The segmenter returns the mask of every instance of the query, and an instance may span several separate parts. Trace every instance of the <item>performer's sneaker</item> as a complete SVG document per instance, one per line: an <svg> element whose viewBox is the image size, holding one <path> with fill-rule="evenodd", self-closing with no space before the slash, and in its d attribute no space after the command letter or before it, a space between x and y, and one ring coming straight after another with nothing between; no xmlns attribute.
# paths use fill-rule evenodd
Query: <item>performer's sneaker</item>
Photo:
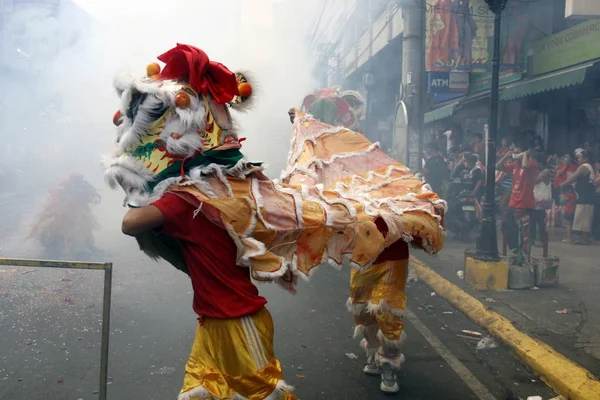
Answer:
<svg viewBox="0 0 600 400"><path fill-rule="evenodd" d="M368 356L367 363L363 369L363 373L370 375L377 375L381 374L381 370L379 366L378 366L374 355L373 355L369 357Z"/></svg>
<svg viewBox="0 0 600 400"><path fill-rule="evenodd" d="M399 390L399 386L397 382L397 377L396 373L398 369L394 365L388 361L382 361L380 366L381 372L381 381L380 388L382 392L389 393L397 393ZM400 355L399 366L404 362L404 355Z"/></svg>

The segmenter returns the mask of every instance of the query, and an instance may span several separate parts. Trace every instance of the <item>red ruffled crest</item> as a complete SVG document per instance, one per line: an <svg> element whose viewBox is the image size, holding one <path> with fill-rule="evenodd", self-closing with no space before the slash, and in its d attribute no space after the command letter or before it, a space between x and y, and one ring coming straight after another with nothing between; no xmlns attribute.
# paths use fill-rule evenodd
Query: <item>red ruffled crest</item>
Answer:
<svg viewBox="0 0 600 400"><path fill-rule="evenodd" d="M235 74L222 64L210 61L206 53L200 49L193 46L178 43L176 47L159 56L158 59L166 64L160 74L160 79L185 79L196 92L205 95L209 93L218 103L223 104L228 102L238 95L238 86Z"/></svg>

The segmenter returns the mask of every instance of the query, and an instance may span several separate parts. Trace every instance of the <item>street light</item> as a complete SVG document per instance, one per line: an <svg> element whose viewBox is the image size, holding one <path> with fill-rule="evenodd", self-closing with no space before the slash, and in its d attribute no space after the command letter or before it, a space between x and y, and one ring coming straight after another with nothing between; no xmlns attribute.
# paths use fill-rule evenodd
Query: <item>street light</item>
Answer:
<svg viewBox="0 0 600 400"><path fill-rule="evenodd" d="M370 93L372 89L375 84L376 79L374 73L369 69L367 69L362 78L363 82L366 92L366 121L364 131L367 137L371 134L370 130L371 114L371 104ZM370 139L373 139L372 135Z"/></svg>
<svg viewBox="0 0 600 400"><path fill-rule="evenodd" d="M500 64L500 42L501 14L505 7L508 0L485 0L489 8L495 14L494 23L494 31L491 86L490 101L489 134L487 140L487 153L486 190L482 218L481 228L476 245L476 254L477 258L485 261L498 261L499 257L495 211L495 180L496 146L498 119L499 82Z"/></svg>

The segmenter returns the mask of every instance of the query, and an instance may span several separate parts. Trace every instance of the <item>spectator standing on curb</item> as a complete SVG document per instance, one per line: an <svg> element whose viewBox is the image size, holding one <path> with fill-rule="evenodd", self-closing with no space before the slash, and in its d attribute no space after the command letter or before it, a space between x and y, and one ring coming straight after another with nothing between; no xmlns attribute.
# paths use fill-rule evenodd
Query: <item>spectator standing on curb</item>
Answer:
<svg viewBox="0 0 600 400"><path fill-rule="evenodd" d="M545 168L544 161L540 153L536 154L536 161L539 166L539 172L534 189L535 208L532 212L531 239L536 247L542 247L546 231L546 212L551 208L553 200L552 198L551 179L551 173L549 169Z"/></svg>
<svg viewBox="0 0 600 400"><path fill-rule="evenodd" d="M563 216L566 232L566 238L561 242L566 243L572 243L572 227L576 203L576 196L572 186L560 186L573 174L574 174L578 167L575 162L574 155L570 152L565 154L561 162L557 168L554 180L554 188L559 194L559 199L557 203L562 207Z"/></svg>
<svg viewBox="0 0 600 400"><path fill-rule="evenodd" d="M585 245L591 243L591 236L594 213L594 206L596 194L596 190L594 184L594 170L589 161L588 153L583 149L577 149L575 152L579 166L575 173L562 184L563 187L569 185L574 184L577 198L573 226L572 230L580 232L580 238L572 243Z"/></svg>
<svg viewBox="0 0 600 400"><path fill-rule="evenodd" d="M520 145L516 145L514 150L508 153L497 162L496 169L507 173L513 176L512 190L509 204L510 210L506 215L503 222L503 232L508 239L508 245L511 250L517 249L517 232L519 221L521 224L521 247L525 255L529 253L529 220L531 213L535 208L534 188L537 176L537 163L532 159L529 151L525 151L525 146ZM512 158L511 162L508 158Z"/></svg>
<svg viewBox="0 0 600 400"><path fill-rule="evenodd" d="M424 174L434 193L437 193L444 198L445 197L444 182L447 182L450 176L450 171L447 162L438 150L435 144L431 143L426 146L425 152L426 162L425 160Z"/></svg>

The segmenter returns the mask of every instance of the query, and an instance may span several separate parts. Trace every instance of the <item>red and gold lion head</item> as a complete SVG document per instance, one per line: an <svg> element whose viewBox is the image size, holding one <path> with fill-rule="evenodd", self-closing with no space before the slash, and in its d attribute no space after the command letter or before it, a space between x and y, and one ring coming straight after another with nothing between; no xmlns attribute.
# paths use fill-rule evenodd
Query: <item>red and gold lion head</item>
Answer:
<svg viewBox="0 0 600 400"><path fill-rule="evenodd" d="M165 64L163 68L157 63L148 64L145 76L138 78L129 75L117 77L114 85L121 99L120 107L113 116L113 122L117 127L116 151L107 161L106 180L113 187L119 185L129 194L146 192L149 183L161 177L161 173L175 163L190 159L210 150L222 150L240 148L240 143L233 126L229 109L247 107L247 101L252 96L252 88L243 73L233 73L222 64L211 61L203 51L193 46L179 44L157 58Z"/></svg>

